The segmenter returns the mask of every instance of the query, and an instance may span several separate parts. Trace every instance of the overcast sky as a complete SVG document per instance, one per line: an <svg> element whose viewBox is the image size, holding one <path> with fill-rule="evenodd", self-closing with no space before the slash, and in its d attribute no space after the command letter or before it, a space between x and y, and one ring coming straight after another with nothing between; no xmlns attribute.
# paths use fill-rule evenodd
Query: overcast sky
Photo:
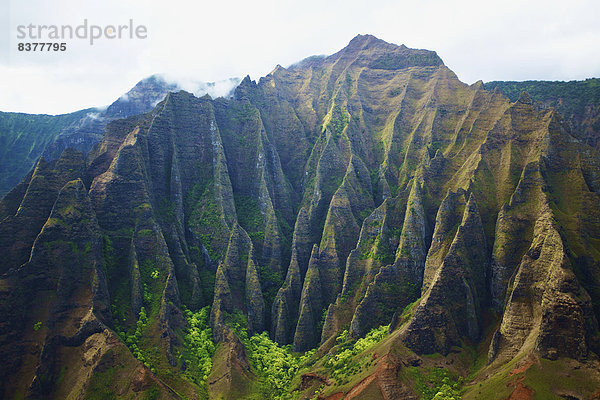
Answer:
<svg viewBox="0 0 600 400"><path fill-rule="evenodd" d="M493 2L482 0L422 0L404 1L348 0L256 1L110 0L97 1L79 0L0 0L0 83L0 110L55 114L109 104L141 79L154 73L166 73L180 78L213 81L249 74L254 80L266 75L278 64L286 66L313 54L331 54L345 46L356 34L370 33L386 41L411 47L435 50L463 82L472 83L478 80L569 80L600 76L600 0L545 1L507 0ZM132 18L135 25L147 26L147 39L98 40L92 47L87 40L66 40L66 52L18 52L17 25L80 25L85 20L99 26L128 24Z"/></svg>

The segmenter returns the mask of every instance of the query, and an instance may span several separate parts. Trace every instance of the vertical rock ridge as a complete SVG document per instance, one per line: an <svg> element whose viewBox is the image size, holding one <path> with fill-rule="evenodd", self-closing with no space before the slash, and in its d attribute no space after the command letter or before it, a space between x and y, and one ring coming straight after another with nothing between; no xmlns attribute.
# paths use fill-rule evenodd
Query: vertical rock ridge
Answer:
<svg viewBox="0 0 600 400"><path fill-rule="evenodd" d="M15 292L10 300L10 309L6 308L9 304L2 302L2 311L9 326L23 331L24 335L14 343L0 342L0 353L5 361L1 369L3 376L10 376L10 370L18 371L27 378L22 381L20 391L30 398L50 397L60 389L55 383L61 369L61 360L75 356L74 369L63 374L65 379L74 379L79 373L90 374L98 362L84 362L83 358L77 357L87 341L98 340L97 354L102 355L111 347L118 346L104 324L111 320L110 304L101 254L102 242L94 211L81 178L66 183L61 189L47 219L32 248L30 260L10 275L2 278L2 285L12 284ZM85 387L79 384L63 390L62 395L81 396L85 391ZM112 345L101 344L110 338L114 341ZM35 330L33 325L37 320L41 329ZM22 351L28 347L32 349L28 352ZM64 163L58 171L65 167Z"/></svg>
<svg viewBox="0 0 600 400"><path fill-rule="evenodd" d="M49 215L60 190L69 181L82 177L85 164L82 153L72 149L66 149L58 160L48 163L42 157L36 164L24 194L15 213L7 216L0 222L0 249L4 255L4 260L0 266L0 273L4 273L13 268L17 268L29 259L33 243ZM13 210L18 200L14 199Z"/></svg>
<svg viewBox="0 0 600 400"><path fill-rule="evenodd" d="M486 277L489 266L484 231L473 194L471 194L463 212L462 220L448 250L416 309L403 337L406 344L417 352L422 353L439 352L446 355L452 346L459 345L462 337L466 336L473 340L477 339L481 332L481 309L487 304ZM442 230L437 230L438 235Z"/></svg>
<svg viewBox="0 0 600 400"><path fill-rule="evenodd" d="M254 262L251 257L248 260L248 264L246 272L245 294L246 300L249 329L250 333L262 333L265 329L265 306L259 278Z"/></svg>
<svg viewBox="0 0 600 400"><path fill-rule="evenodd" d="M597 322L592 314L589 296L577 282L571 269L570 263L564 252L563 242L554 225L549 207L547 205L540 210L540 214L535 223L534 236L531 246L522 259L509 290L501 325L499 329L500 339L496 353L501 360L514 356L517 352L534 348L540 351L544 357L555 359L560 356L567 356L579 359L585 358L590 345L594 346L597 341ZM542 263L545 267L539 268Z"/></svg>
<svg viewBox="0 0 600 400"><path fill-rule="evenodd" d="M361 337L372 328L389 322L395 313L401 313L404 307L418 298L423 279L423 274L425 265L427 242L429 235L422 202L421 185L415 178L408 197L400 241L395 253L395 260L392 264L383 265L369 284L365 294L356 309L350 325L349 337L356 338Z"/></svg>
<svg viewBox="0 0 600 400"><path fill-rule="evenodd" d="M319 258L318 248L316 243L313 248L301 295L298 320L295 332L293 345L294 351L306 351L312 348L318 344L320 337L317 333L317 328L322 314L324 310L320 278L320 272L318 268Z"/></svg>
<svg viewBox="0 0 600 400"><path fill-rule="evenodd" d="M287 344L292 343L297 320L298 316L299 304L302 291L302 279L297 258L297 252L294 248L292 256L285 281L279 290L273 303L272 310L272 324L271 335L279 344Z"/></svg>

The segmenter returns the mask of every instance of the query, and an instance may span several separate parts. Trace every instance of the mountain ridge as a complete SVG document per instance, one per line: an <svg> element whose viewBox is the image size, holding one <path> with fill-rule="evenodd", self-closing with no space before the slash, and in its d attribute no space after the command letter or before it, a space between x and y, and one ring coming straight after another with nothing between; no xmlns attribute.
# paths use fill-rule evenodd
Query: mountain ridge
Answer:
<svg viewBox="0 0 600 400"><path fill-rule="evenodd" d="M108 123L117 119L148 112L171 91L180 89L182 84L174 82L171 77L155 74L140 81L126 93L106 107L90 108L61 115L29 114L22 113L0 112L0 138L4 152L0 154L0 166L3 172L0 182L0 196L4 196L13 187L30 171L40 157L44 157L48 161L57 159L65 148L71 147L86 153L98 142L102 139L104 130ZM184 85L200 95L208 93L228 95L220 86L235 86L240 80L233 78L228 80L212 83L186 81ZM35 121L32 127L28 121Z"/></svg>

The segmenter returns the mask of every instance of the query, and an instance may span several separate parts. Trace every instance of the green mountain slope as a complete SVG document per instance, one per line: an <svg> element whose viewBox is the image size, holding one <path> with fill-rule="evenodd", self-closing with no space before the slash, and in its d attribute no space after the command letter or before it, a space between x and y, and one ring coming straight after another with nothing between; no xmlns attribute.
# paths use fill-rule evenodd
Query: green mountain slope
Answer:
<svg viewBox="0 0 600 400"><path fill-rule="evenodd" d="M167 81L162 75L154 75L142 80L106 108L93 108L55 116L0 112L0 196L3 196L23 179L41 156L47 161L58 159L63 151L68 148L73 148L86 153L101 140L107 124L112 121L150 111L169 91L179 89L178 83ZM217 92L221 95L227 95L224 91L240 81L236 77L216 83L190 82L195 92L201 94Z"/></svg>
<svg viewBox="0 0 600 400"><path fill-rule="evenodd" d="M523 91L529 93L533 100L539 102L538 107L552 107L562 114L569 125L574 136L592 146L598 148L600 141L598 134L600 130L600 78L592 78L582 81L557 82L543 81L527 81L521 82L501 81L485 83L486 89L492 90L496 88L514 102Z"/></svg>
<svg viewBox="0 0 600 400"><path fill-rule="evenodd" d="M0 195L3 195L20 182L31 169L44 150L58 135L63 129L84 117L89 110L83 110L74 113L56 116L0 112Z"/></svg>

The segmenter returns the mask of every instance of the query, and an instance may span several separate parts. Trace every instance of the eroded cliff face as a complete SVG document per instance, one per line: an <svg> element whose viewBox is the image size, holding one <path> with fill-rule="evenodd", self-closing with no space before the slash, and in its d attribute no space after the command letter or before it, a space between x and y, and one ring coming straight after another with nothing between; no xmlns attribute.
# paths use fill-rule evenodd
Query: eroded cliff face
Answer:
<svg viewBox="0 0 600 400"><path fill-rule="evenodd" d="M600 138L598 134L600 127L600 79L596 78L590 78L580 81L525 81L521 82L509 81L497 81L484 83L487 90L497 89L507 96L512 101L516 101L522 92L527 92L535 102L535 106L540 109L555 108L565 119L573 136L597 149L600 144Z"/></svg>
<svg viewBox="0 0 600 400"><path fill-rule="evenodd" d="M341 330L348 329L350 338L358 339L375 327L390 324L394 339L372 380L383 399L398 393L411 397L411 389L394 381L410 354L449 354L466 342L486 345L490 365L500 366L525 353L551 360L565 356L584 361L599 350L598 321L600 314L600 156L595 148L579 140L554 110L539 110L525 93L513 104L499 92L461 83L433 52L393 45L368 35L355 37L344 50L327 57L310 58L286 69L280 66L257 83L247 78L237 87L233 100L198 98L186 92L171 93L150 112L109 123L103 139L86 157L67 149L58 161L40 163L0 204L0 245L5 256L0 266L0 295L3 301L0 353L11 361L1 366L4 393L88 396L95 390L111 391L115 396L141 396L150 389L165 397L194 396L199 386L183 374L187 367L181 357L185 310L211 305L210 320L220 359L208 381L210 396L245 396L251 391L252 371L235 331L235 323L245 318L250 333L269 331L273 339L300 352L319 347L328 352ZM138 362L114 332L132 331L140 328L139 351L153 370ZM104 387L98 377L111 373L117 385Z"/></svg>

